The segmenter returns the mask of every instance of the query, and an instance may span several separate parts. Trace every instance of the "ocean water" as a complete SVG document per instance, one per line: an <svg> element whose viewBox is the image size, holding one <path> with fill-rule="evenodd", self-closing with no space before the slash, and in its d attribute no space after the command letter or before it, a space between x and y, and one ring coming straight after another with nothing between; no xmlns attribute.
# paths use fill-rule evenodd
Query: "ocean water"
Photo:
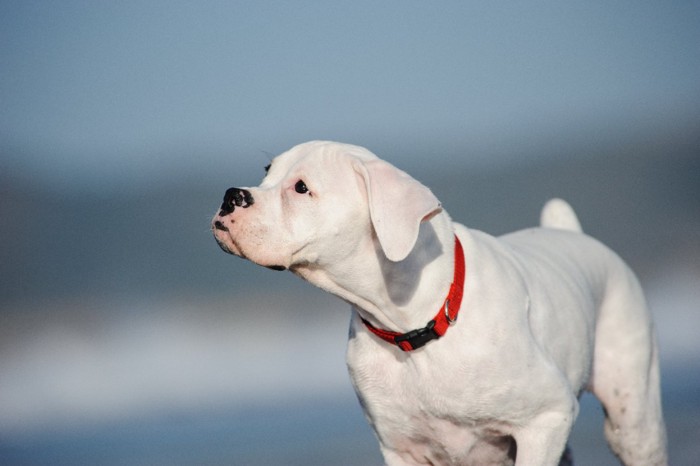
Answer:
<svg viewBox="0 0 700 466"><path fill-rule="evenodd" d="M51 429L24 437L20 436L0 441L0 465L172 465L311 466L379 466L383 463L373 434L365 422L358 404L351 398L334 399L320 398L272 405L173 413L73 429ZM672 395L665 397L671 464L680 466L697 464L700 453L700 395L695 389L691 390L678 386L668 390ZM592 396L584 396L580 415L570 441L576 465L602 466L618 464L603 440L601 410Z"/></svg>
<svg viewBox="0 0 700 466"><path fill-rule="evenodd" d="M302 286L299 293L251 294L232 303L228 300L139 302L101 308L68 302L31 310L16 309L3 315L0 360L0 465L242 465L371 466L383 464L377 443L351 388L344 362L348 314L347 305L324 293ZM662 353L663 396L671 465L697 465L700 458L700 362L697 357L695 291L694 280L679 288L680 280L672 280L672 286L650 286L650 303L677 303L656 318ZM606 444L602 432L602 411L596 399L586 393L581 400L581 411L570 440L576 465L618 465Z"/></svg>

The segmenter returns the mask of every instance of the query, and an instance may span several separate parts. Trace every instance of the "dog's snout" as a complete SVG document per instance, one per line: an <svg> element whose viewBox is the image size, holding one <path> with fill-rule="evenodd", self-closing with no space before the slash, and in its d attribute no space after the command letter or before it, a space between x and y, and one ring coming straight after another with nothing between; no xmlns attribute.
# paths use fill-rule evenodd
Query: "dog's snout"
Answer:
<svg viewBox="0 0 700 466"><path fill-rule="evenodd" d="M246 208L254 203L254 198L248 190L232 187L227 190L225 194L222 202L220 215L226 215L232 213L235 209L235 207L241 207Z"/></svg>

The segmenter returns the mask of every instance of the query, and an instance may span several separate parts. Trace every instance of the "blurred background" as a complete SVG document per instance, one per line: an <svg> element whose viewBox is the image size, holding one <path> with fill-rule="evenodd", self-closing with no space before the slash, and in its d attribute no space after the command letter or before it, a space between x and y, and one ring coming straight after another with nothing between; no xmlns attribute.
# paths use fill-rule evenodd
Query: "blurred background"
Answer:
<svg viewBox="0 0 700 466"><path fill-rule="evenodd" d="M700 80L700 2L675 0L628 2L381 2L125 1L119 2L0 0L0 464L122 464L381 465L379 450L349 384L344 362L349 306L288 274L263 269L219 251L208 225L227 187L257 185L271 157L306 139L331 139L365 146L430 186L456 221L495 234L535 225L544 201L560 195L575 207L585 230L617 250L640 275L656 320L661 347L664 397L672 465L692 465L700 455ZM578 465L617 464L603 442L600 406L586 395L571 442Z"/></svg>

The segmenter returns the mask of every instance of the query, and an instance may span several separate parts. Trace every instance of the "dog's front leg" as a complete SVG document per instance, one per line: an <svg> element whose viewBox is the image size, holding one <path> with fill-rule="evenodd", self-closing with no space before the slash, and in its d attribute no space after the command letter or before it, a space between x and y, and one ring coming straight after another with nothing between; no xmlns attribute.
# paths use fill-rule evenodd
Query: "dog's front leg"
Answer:
<svg viewBox="0 0 700 466"><path fill-rule="evenodd" d="M556 466L560 464L575 417L571 412L546 412L539 415L514 435L517 445L516 466Z"/></svg>

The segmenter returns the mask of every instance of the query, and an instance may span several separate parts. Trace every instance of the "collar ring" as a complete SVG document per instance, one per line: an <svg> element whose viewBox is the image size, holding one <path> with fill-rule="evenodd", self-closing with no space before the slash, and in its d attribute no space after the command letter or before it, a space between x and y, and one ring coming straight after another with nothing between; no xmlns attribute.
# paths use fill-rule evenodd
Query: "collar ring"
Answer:
<svg viewBox="0 0 700 466"><path fill-rule="evenodd" d="M444 314L446 318L449 325L452 326L456 321L458 316L456 315L455 314L454 318L450 316L449 309L450 300L446 299L444 307Z"/></svg>

